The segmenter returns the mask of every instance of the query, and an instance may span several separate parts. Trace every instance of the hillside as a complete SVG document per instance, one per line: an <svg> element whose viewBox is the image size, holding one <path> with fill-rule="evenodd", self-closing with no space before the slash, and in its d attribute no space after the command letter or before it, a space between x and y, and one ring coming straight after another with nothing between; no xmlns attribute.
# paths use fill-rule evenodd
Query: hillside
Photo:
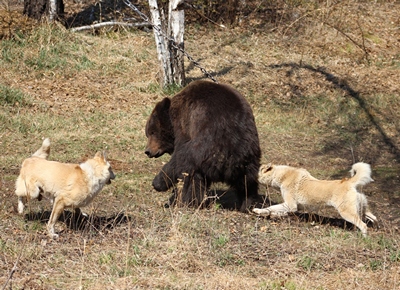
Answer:
<svg viewBox="0 0 400 290"><path fill-rule="evenodd" d="M67 0L65 4L66 23L53 25L23 19L21 4L0 5L1 28L0 87L0 198L0 284L8 289L345 289L398 289L400 285L400 101L400 4L395 1L309 1L295 5L293 1L278 1L282 6L271 6L270 1L252 1L238 24L231 26L222 19L215 19L226 26L218 26L188 8L185 36L185 50L220 82L230 84L241 92L252 106L260 137L263 163L287 164L306 168L319 179L341 179L348 176L351 165L358 161L371 163L374 182L362 188L379 223L369 227L368 238L363 238L359 231L347 224L332 209L312 209L280 219L269 219L224 208L224 202L215 201L206 209L178 208L167 209L162 207L171 193L158 193L151 188L152 178L169 158L148 159L144 152L146 142L145 123L156 102L177 92L177 88L161 89L158 84L158 64L152 32L147 29L110 28L74 33L67 28L86 25L87 15L99 16L100 2ZM80 162L106 148L117 179L103 190L90 206L84 209L89 215L77 228L70 225L69 210L56 226L61 239L54 241L46 236L46 224L52 207L47 200L31 202L24 216L17 215L14 184L22 161L40 147L43 136L52 140L51 159L64 162ZM101 7L104 20L119 15L133 17L133 13L120 3L104 1ZM185 65L188 82L206 77L187 60ZM268 196L265 202L280 203L281 198L276 190L262 188L260 194ZM138 6L145 9L145 2Z"/></svg>

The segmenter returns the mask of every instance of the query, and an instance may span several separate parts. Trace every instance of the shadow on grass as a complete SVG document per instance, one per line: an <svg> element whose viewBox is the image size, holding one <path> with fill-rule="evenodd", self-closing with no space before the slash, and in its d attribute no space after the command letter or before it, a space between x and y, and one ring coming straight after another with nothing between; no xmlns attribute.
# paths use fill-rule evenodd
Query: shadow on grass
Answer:
<svg viewBox="0 0 400 290"><path fill-rule="evenodd" d="M221 189L209 189L207 192L207 196L200 206L200 208L210 208L216 206L226 210L240 210L242 205L243 200L240 198L235 190L231 188L227 189ZM248 202L248 211L250 211L252 207L261 205L266 203L264 196L258 195L257 197L253 197L247 200ZM173 190L168 202L164 204L164 208L174 207L185 206L189 206L186 204L180 204L177 200L177 195Z"/></svg>
<svg viewBox="0 0 400 290"><path fill-rule="evenodd" d="M314 213L298 212L293 213L289 213L288 217L282 217L282 219L289 218L299 223L310 223L314 225L328 225L333 227L340 228L346 230L354 230L358 228L351 223L346 221L341 218L336 218L328 217L320 215ZM368 221L364 221L368 227L375 227L378 225ZM265 216L260 215L261 218L271 219L271 217Z"/></svg>
<svg viewBox="0 0 400 290"><path fill-rule="evenodd" d="M122 224L128 223L132 218L128 216L123 213L124 212L107 216L88 215L80 214L76 215L73 211L64 210L58 221L66 224L68 228L77 231L84 231L82 232L91 231L102 231L106 229L110 230ZM25 215L25 219L28 221L39 221L42 223L47 223L49 220L52 211L41 211L39 212L32 212Z"/></svg>
<svg viewBox="0 0 400 290"><path fill-rule="evenodd" d="M340 218L334 218L322 216L314 213L297 212L291 215L297 218L299 222L306 222L324 225L328 225L344 229L354 229L357 227L356 226ZM367 225L369 227L373 227L374 225L375 224L369 221L364 221Z"/></svg>
<svg viewBox="0 0 400 290"><path fill-rule="evenodd" d="M234 66L227 66L229 67L222 68L220 71L216 72L206 71L214 78L215 78L226 75L233 69L234 69ZM188 83L198 80L208 79L212 80L203 73L201 76L197 77L187 77L185 81L186 86ZM185 69L186 74L190 73L190 71L197 69L201 69L192 62L190 62L188 66ZM199 59L195 61L201 66L200 62L201 64L202 59Z"/></svg>
<svg viewBox="0 0 400 290"><path fill-rule="evenodd" d="M301 69L306 69L315 73L317 73L323 76L327 82L331 83L334 87L343 91L355 100L356 100L360 107L365 113L369 121L374 128L378 131L381 136L382 140L388 147L390 153L394 155L397 160L400 160L400 150L393 139L387 134L376 117L376 115L373 111L372 108L361 95L360 93L353 89L349 83L344 79L337 76L327 71L327 69L323 67L314 67L310 65L306 64L288 63L277 64L269 65L266 67L274 69L286 67L287 68L291 68L292 70Z"/></svg>

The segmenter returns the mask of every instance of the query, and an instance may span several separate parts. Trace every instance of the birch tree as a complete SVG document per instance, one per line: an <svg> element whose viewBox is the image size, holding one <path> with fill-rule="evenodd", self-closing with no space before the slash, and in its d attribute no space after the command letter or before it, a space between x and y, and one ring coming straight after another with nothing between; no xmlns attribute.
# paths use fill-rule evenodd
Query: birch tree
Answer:
<svg viewBox="0 0 400 290"><path fill-rule="evenodd" d="M49 19L51 22L55 20L57 17L57 0L49 0Z"/></svg>
<svg viewBox="0 0 400 290"><path fill-rule="evenodd" d="M149 5L152 22L154 26L154 33L158 57L161 68L161 80L163 87L172 84L183 85L185 81L184 66L184 60L182 52L177 47L184 49L184 42L183 38L184 34L184 10L181 8L184 0L170 0L168 8L168 16L166 20L164 11L158 7L157 0L149 0Z"/></svg>
<svg viewBox="0 0 400 290"><path fill-rule="evenodd" d="M177 47L184 49L184 10L179 8L183 6L184 0L170 0L169 4L168 23L169 27L168 32L170 39L173 39ZM169 47L171 62L171 67L173 82L177 84L182 86L185 81L184 64L184 56L182 52L175 47L171 46L171 43L169 43Z"/></svg>
<svg viewBox="0 0 400 290"><path fill-rule="evenodd" d="M64 12L64 5L63 0L24 0L24 7L23 14L27 15L28 17L33 18L39 20L43 19L45 17L51 22L56 21Z"/></svg>

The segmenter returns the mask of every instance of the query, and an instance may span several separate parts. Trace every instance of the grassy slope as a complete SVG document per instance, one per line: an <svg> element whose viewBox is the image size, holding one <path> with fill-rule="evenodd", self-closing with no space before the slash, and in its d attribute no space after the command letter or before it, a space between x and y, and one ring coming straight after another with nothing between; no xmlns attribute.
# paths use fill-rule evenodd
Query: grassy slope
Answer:
<svg viewBox="0 0 400 290"><path fill-rule="evenodd" d="M1 175L0 236L0 286L5 282L14 264L19 265L10 284L13 288L110 289L148 288L153 289L354 289L397 289L400 283L399 218L400 214L399 163L399 71L400 65L398 5L380 3L365 5L347 1L343 6L321 7L306 17L274 29L248 29L259 25L257 18L249 19L251 26L234 29L187 27L185 48L209 70L216 72L219 82L229 83L241 91L252 105L260 135L264 161L307 167L317 178L343 178L354 160L372 163L375 182L363 188L379 221L379 228L371 228L366 239L339 221L317 222L299 215L280 220L272 220L225 210L215 205L206 210L180 209L162 209L168 195L151 190L151 179L168 156L155 160L148 160L143 152L145 144L144 125L155 102L168 94L157 87L157 63L152 34L138 31L102 34L98 36L71 33L60 28L44 26L15 39L1 41L0 87L1 102L0 121ZM45 136L53 140L51 159L67 162L80 162L100 149L107 148L118 179L105 189L87 210L92 218L78 230L70 229L64 221L56 224L62 232L59 242L47 239L44 222L51 208L46 201L31 203L29 212L38 213L24 219L16 214L16 200L12 193L21 161L36 150ZM201 72L186 63L188 79L202 78ZM320 209L319 215L337 218L337 213ZM281 199L275 191L269 190L270 198L276 202ZM354 44L346 35L366 47L368 61L363 49ZM328 24L337 23L336 30Z"/></svg>

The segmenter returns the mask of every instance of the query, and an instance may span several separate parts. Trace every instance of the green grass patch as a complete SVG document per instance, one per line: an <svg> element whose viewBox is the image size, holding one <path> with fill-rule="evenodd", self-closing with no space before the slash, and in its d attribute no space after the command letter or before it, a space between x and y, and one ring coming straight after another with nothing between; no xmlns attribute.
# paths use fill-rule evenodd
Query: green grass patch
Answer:
<svg viewBox="0 0 400 290"><path fill-rule="evenodd" d="M14 89L7 86L3 85L0 84L0 105L3 106L9 106L13 107L13 106L17 107L22 106L28 106L32 104L30 97L28 96L18 89Z"/></svg>

